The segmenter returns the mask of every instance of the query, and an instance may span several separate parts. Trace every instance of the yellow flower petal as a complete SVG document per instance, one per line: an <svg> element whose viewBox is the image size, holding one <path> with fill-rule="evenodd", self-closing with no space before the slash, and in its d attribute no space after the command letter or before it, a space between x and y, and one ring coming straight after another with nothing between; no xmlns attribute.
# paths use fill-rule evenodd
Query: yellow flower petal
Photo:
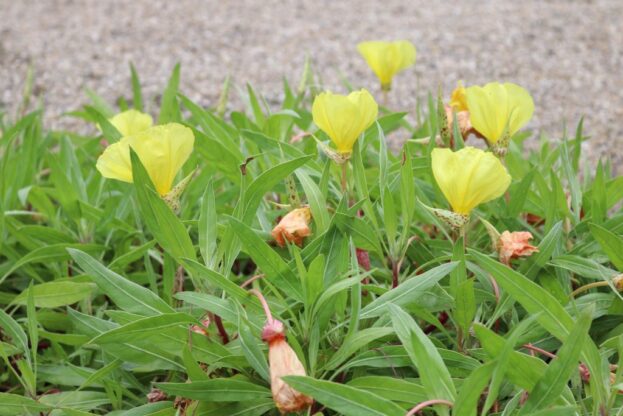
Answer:
<svg viewBox="0 0 623 416"><path fill-rule="evenodd" d="M528 91L516 84L492 82L487 84L483 87L473 86L466 89L467 103L470 114L471 123L476 130L485 137L492 146L501 139L505 129L508 124L508 134L511 136L521 129L530 119L534 111L534 103Z"/></svg>
<svg viewBox="0 0 623 416"><path fill-rule="evenodd" d="M367 63L379 79L383 88L389 88L393 78L397 73L409 67L415 63L416 55L416 50L413 43L403 40L393 42L375 41L363 42L357 45L358 52L363 56Z"/></svg>
<svg viewBox="0 0 623 416"><path fill-rule="evenodd" d="M132 109L120 113L109 119L109 122L121 133L122 137L133 135L149 128L154 124L151 116L136 110Z"/></svg>
<svg viewBox="0 0 623 416"><path fill-rule="evenodd" d="M433 174L444 195L456 213L467 215L478 205L495 199L504 194L512 179L499 159L491 153L472 147L466 147L456 152L449 149L436 148L431 152Z"/></svg>
<svg viewBox="0 0 623 416"><path fill-rule="evenodd" d="M171 189L175 177L192 152L194 143L194 136L191 129L176 123L172 123L153 127L131 136L127 136L118 142L110 145L98 159L96 167L104 177L132 183L132 171L130 157L130 147L136 152L160 195L166 195Z"/></svg>
<svg viewBox="0 0 623 416"><path fill-rule="evenodd" d="M466 90L461 81L459 81L456 88L453 90L450 101L450 106L457 112L468 111L468 108L466 94Z"/></svg>
<svg viewBox="0 0 623 416"><path fill-rule="evenodd" d="M351 93L347 96L325 92L318 95L315 99L312 108L312 112L314 123L327 134L337 147L338 152L345 154L350 153L358 137L375 121L378 114L378 106L371 94L367 90L363 89Z"/></svg>

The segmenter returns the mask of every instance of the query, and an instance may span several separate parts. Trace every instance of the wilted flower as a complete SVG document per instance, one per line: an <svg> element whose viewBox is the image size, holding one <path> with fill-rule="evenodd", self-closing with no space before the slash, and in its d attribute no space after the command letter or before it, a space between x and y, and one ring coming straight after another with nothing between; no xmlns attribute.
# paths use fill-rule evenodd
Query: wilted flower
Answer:
<svg viewBox="0 0 623 416"><path fill-rule="evenodd" d="M201 325L193 324L190 329L195 333L206 336L208 335L206 328L208 328L211 322L211 321L208 315L201 321Z"/></svg>
<svg viewBox="0 0 623 416"><path fill-rule="evenodd" d="M302 363L298 358L294 350L288 345L285 335L285 328L282 322L273 318L266 300L258 290L254 289L248 291L258 297L267 316L267 320L262 332L262 339L268 344L269 350L269 361L272 396L275 403L279 410L283 413L304 411L314 402L312 398L301 393L291 387L282 380L282 377L289 376L305 376L306 373Z"/></svg>
<svg viewBox="0 0 623 416"><path fill-rule="evenodd" d="M147 395L147 399L149 403L153 403L161 401L167 400L167 394L165 393L161 390L157 388L152 388L150 392Z"/></svg>
<svg viewBox="0 0 623 416"><path fill-rule="evenodd" d="M192 152L194 143L194 136L192 130L180 124L171 123L153 127L135 134L123 137L120 141L108 146L98 159L96 167L104 177L131 183L133 181L130 154L130 147L134 150L140 159L159 194L163 197L170 192L175 177Z"/></svg>
<svg viewBox="0 0 623 416"><path fill-rule="evenodd" d="M313 402L311 398L293 389L281 379L285 376L305 376L306 374L304 367L294 351L289 345L285 338L285 332L283 324L277 320L270 320L265 326L262 335L262 339L269 344L269 360L271 384L271 389L274 402L282 413L303 411L308 408Z"/></svg>
<svg viewBox="0 0 623 416"><path fill-rule="evenodd" d="M346 156L350 154L356 141L363 132L374 123L378 114L378 105L370 93L366 89L350 93L348 96L324 92L318 95L315 99L312 108L313 122L326 133L336 146L338 153Z"/></svg>
<svg viewBox="0 0 623 416"><path fill-rule="evenodd" d="M309 207L302 207L293 210L283 217L276 227L274 227L271 234L279 246L284 247L287 241L292 242L300 246L302 245L303 239L311 234L309 224L311 220L311 211Z"/></svg>
<svg viewBox="0 0 623 416"><path fill-rule="evenodd" d="M510 137L525 125L531 119L534 109L534 104L532 98L527 90L513 83L505 83L493 82L487 84L483 87L473 86L466 89L466 98L472 126L485 137L488 143L501 154L505 153Z"/></svg>
<svg viewBox="0 0 623 416"><path fill-rule="evenodd" d="M405 40L393 41L395 42L375 41L371 41L359 43L357 47L359 53L363 56L367 63L377 76L381 84L383 90L390 90L393 77L399 72L411 66L415 63L416 55L416 50L414 46L411 42Z"/></svg>
<svg viewBox="0 0 623 416"><path fill-rule="evenodd" d="M623 274L620 274L613 279L613 283L616 289L623 292Z"/></svg>
<svg viewBox="0 0 623 416"><path fill-rule="evenodd" d="M500 236L498 242L498 248L499 258L501 262L507 265L510 265L510 259L529 256L538 251L538 248L528 243L533 237L530 232L514 232L504 231Z"/></svg>
<svg viewBox="0 0 623 416"><path fill-rule="evenodd" d="M491 153L472 147L466 147L455 152L449 149L435 148L432 152L432 170L436 181L444 195L450 204L454 212L466 220L470 212L478 205L497 198L505 192L511 182L511 178L502 163Z"/></svg>
<svg viewBox="0 0 623 416"><path fill-rule="evenodd" d="M466 139L469 134L473 131L473 126L471 125L469 111L462 111L454 112L453 107L449 106L445 106L445 109L448 126L448 130L451 132L453 128L454 119L454 115L456 114L457 122L458 127L462 137Z"/></svg>
<svg viewBox="0 0 623 416"><path fill-rule="evenodd" d="M134 109L131 109L120 113L109 119L108 121L118 130L122 137L133 135L152 127L153 123L152 117L148 114L139 111Z"/></svg>

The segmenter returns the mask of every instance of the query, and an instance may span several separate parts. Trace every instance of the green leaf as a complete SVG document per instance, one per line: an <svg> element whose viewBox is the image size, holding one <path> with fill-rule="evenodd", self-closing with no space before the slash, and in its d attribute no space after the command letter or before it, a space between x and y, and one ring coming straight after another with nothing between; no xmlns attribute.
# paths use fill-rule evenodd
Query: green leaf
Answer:
<svg viewBox="0 0 623 416"><path fill-rule="evenodd" d="M551 229L538 246L539 251L531 256L528 260L523 263L519 269L519 271L529 278L533 279L541 268L545 266L554 253L555 249L560 246L561 242L563 239L563 231L562 222L558 222Z"/></svg>
<svg viewBox="0 0 623 416"><path fill-rule="evenodd" d="M131 151L133 179L137 191L137 195L142 218L158 243L178 261L183 258L196 259L196 253L192 242L183 224L156 192L150 178L135 152Z"/></svg>
<svg viewBox="0 0 623 416"><path fill-rule="evenodd" d="M216 265L217 239L217 219L215 195L212 181L210 181L204 192L202 199L199 221L199 245L201 254L205 265L212 268Z"/></svg>
<svg viewBox="0 0 623 416"><path fill-rule="evenodd" d="M286 383L298 391L312 397L319 402L345 416L403 416L405 412L402 408L390 401L368 391L359 389L349 386L328 381L314 379L310 377L294 376L287 376L282 378Z"/></svg>
<svg viewBox="0 0 623 416"><path fill-rule="evenodd" d="M50 406L38 402L30 398L8 393L0 393L0 416L17 416L27 414L31 412L42 412L50 410Z"/></svg>
<svg viewBox="0 0 623 416"><path fill-rule="evenodd" d="M277 165L261 173L249 186L246 193L246 201L243 218L244 224L250 224L251 220L256 216L257 210L265 194L270 191L279 183L298 168L302 166L310 160L313 156L304 156Z"/></svg>
<svg viewBox="0 0 623 416"><path fill-rule="evenodd" d="M158 124L163 124L173 122L179 122L181 119L179 104L177 100L177 95L180 79L180 65L178 62L175 66L162 97L162 99Z"/></svg>
<svg viewBox="0 0 623 416"><path fill-rule="evenodd" d="M268 364L266 360L264 351L262 351L260 338L252 334L248 326L243 321L239 325L239 339L242 350L249 363L265 381L270 382L269 369Z"/></svg>
<svg viewBox="0 0 623 416"><path fill-rule="evenodd" d="M253 313L262 313L262 309L257 299L251 295L247 291L231 281L221 274L206 267L198 262L191 260L182 260L182 264L194 277L207 280L211 284L224 291L229 296L235 299L242 304L247 305L252 308ZM176 297L180 299L188 299L188 292L184 292L184 298L178 293Z"/></svg>
<svg viewBox="0 0 623 416"><path fill-rule="evenodd" d="M539 314L536 318L540 325L561 341L565 342L573 327L573 320L565 309L553 296L538 285L519 273L484 255L473 250L469 250L470 255L487 271L492 274L500 286L524 307L529 314ZM589 337L583 345L582 358L586 363L592 376L598 382L590 384L595 395L595 407L606 401L607 394L604 390L604 386L607 385L606 376L602 369L602 359L597 348Z"/></svg>
<svg viewBox="0 0 623 416"><path fill-rule="evenodd" d="M457 262L450 262L439 266L420 275L415 276L405 281L399 286L387 292L364 307L361 312L361 318L370 318L380 316L387 312L387 305L392 304L399 306L403 306L414 303L440 280L451 272L457 266Z"/></svg>
<svg viewBox="0 0 623 416"><path fill-rule="evenodd" d="M151 291L135 283L130 281L108 269L92 257L81 251L73 249L68 249L71 256L76 262L91 278L106 295L121 308L129 312L147 315L155 315L163 313L171 313L175 311L170 306Z"/></svg>
<svg viewBox="0 0 623 416"><path fill-rule="evenodd" d="M37 285L32 287L35 306L41 308L54 308L67 305L70 305L90 297L95 285L91 283L84 283L69 281L53 281ZM26 305L29 290L25 290L12 301L16 304Z"/></svg>
<svg viewBox="0 0 623 416"><path fill-rule="evenodd" d="M546 365L542 360L513 350L508 357L508 362L506 376L510 381L521 388L530 392L533 388L537 381L544 373ZM506 340L502 337L484 326L479 324L474 324L474 331L483 348L491 359L499 357L506 344Z"/></svg>
<svg viewBox="0 0 623 416"><path fill-rule="evenodd" d="M615 234L603 227L595 224L590 224L590 230L593 236L597 241L612 263L620 272L623 272L623 238Z"/></svg>
<svg viewBox="0 0 623 416"><path fill-rule="evenodd" d="M354 332L352 336L346 339L337 351L332 355L330 359L324 367L327 370L332 370L336 368L349 358L354 353L377 339L387 336L393 333L392 328L375 327L364 329Z"/></svg>
<svg viewBox="0 0 623 416"><path fill-rule="evenodd" d="M177 411L174 406L174 402L170 401L163 401L161 402L150 403L140 406L134 407L133 409L125 411L118 416L175 416Z"/></svg>
<svg viewBox="0 0 623 416"><path fill-rule="evenodd" d="M304 191L311 210L314 223L316 227L316 234L323 234L327 229L330 222L330 218L327 209L327 202L319 187L306 173L301 170L297 170L295 173Z"/></svg>
<svg viewBox="0 0 623 416"><path fill-rule="evenodd" d="M520 412L521 416L533 411L542 409L551 404L556 402L556 400L562 393L567 385L570 377L577 371L579 359L582 349L588 336L588 331L590 327L593 313L592 307L584 310L580 315L569 336L557 353L557 358L551 361L542 377L538 381Z"/></svg>
<svg viewBox="0 0 623 416"><path fill-rule="evenodd" d="M28 339L26 334L22 327L9 315L7 313L0 309L0 326L5 333L13 340L13 344L19 348L21 352L23 352L28 360L30 356L28 344Z"/></svg>
<svg viewBox="0 0 623 416"><path fill-rule="evenodd" d="M89 343L94 344L119 343L137 341L153 335L159 335L168 328L182 324L198 324L198 321L190 315L183 313L166 313L164 314L146 317L110 330L99 335L92 339Z"/></svg>
<svg viewBox="0 0 623 416"><path fill-rule="evenodd" d="M24 266L31 263L48 263L58 261L65 261L70 259L67 250L70 249L79 249L86 252L93 253L98 253L102 251L103 246L92 244L82 245L84 244L54 244L44 246L34 249L14 263L0 279L0 283L15 271Z"/></svg>
<svg viewBox="0 0 623 416"><path fill-rule="evenodd" d="M90 106L84 106L84 109L91 119L93 119L101 130L103 135L108 141L112 143L116 142L120 140L122 136L120 132L111 124L107 117L94 107Z"/></svg>
<svg viewBox="0 0 623 416"><path fill-rule="evenodd" d="M349 386L365 390L389 400L397 402L402 402L411 406L415 403L422 402L427 400L427 396L424 388L419 384L409 381L403 379L383 376L362 376L354 379L348 382Z"/></svg>
<svg viewBox="0 0 623 416"><path fill-rule="evenodd" d="M179 396L195 400L199 400L211 402L233 402L258 399L270 397L271 393L269 389L249 382L232 378L220 378L210 380L187 383L157 383L157 387L167 393L174 396Z"/></svg>
<svg viewBox="0 0 623 416"><path fill-rule="evenodd" d="M287 292L291 296L299 301L303 300L302 292L300 282L286 263L277 252L276 252L250 228L242 222L230 216L229 223L242 243L246 251L257 265L265 274L266 278Z"/></svg>
<svg viewBox="0 0 623 416"><path fill-rule="evenodd" d="M453 416L475 416L477 413L478 405L480 401L483 391L487 386L492 376L496 362L490 362L482 365L474 371L464 380L453 408Z"/></svg>
<svg viewBox="0 0 623 416"><path fill-rule="evenodd" d="M131 75L131 79L133 94L133 107L139 111L143 111L143 100L140 82L138 75L134 66L131 62L130 65Z"/></svg>
<svg viewBox="0 0 623 416"><path fill-rule="evenodd" d="M464 333L468 333L476 313L477 308L474 290L474 279L468 279L459 284L457 290L454 317L457 323L463 332Z"/></svg>
<svg viewBox="0 0 623 416"><path fill-rule="evenodd" d="M397 335L415 366L418 370L422 384L427 392L429 399L444 399L453 401L456 395L456 391L449 372L436 348L432 342L420 328L410 315L400 308L394 305L390 305L389 308L393 325Z"/></svg>

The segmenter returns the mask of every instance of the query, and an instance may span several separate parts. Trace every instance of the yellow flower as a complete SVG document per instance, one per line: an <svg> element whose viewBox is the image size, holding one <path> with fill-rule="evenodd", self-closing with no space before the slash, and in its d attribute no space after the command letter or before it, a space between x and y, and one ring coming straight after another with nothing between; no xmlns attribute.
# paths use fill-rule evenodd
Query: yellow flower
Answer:
<svg viewBox="0 0 623 416"><path fill-rule="evenodd" d="M150 128L133 135L124 137L119 141L107 147L104 152L98 159L96 167L104 177L132 183L132 171L130 155L130 147L136 152L160 195L164 196L170 191L175 177L192 152L194 143L194 134L189 128L176 123L171 123Z"/></svg>
<svg viewBox="0 0 623 416"><path fill-rule="evenodd" d="M413 43L403 40L391 42L377 41L371 41L359 43L357 47L359 53L363 56L367 63L377 76L381 83L383 90L390 90L393 77L399 72L411 66L415 63L416 55L416 50Z"/></svg>
<svg viewBox="0 0 623 416"><path fill-rule="evenodd" d="M121 134L122 137L133 135L152 127L153 123L152 117L149 115L133 109L131 109L116 115L108 120Z"/></svg>
<svg viewBox="0 0 623 416"><path fill-rule="evenodd" d="M471 147L466 147L456 152L449 149L435 148L432 152L432 170L436 181L444 195L450 204L454 212L466 216L478 205L495 199L504 194L511 182L511 178L502 163L492 153Z"/></svg>
<svg viewBox="0 0 623 416"><path fill-rule="evenodd" d="M450 102L450 106L457 112L468 111L468 108L466 94L466 90L461 81L459 81L456 88L452 91Z"/></svg>
<svg viewBox="0 0 623 416"><path fill-rule="evenodd" d="M495 145L501 140L506 141L531 119L534 109L534 104L532 98L527 90L513 83L503 83L493 82L487 84L483 87L473 86L466 89L467 102L472 126L487 139L490 145ZM508 143L502 143L505 147Z"/></svg>
<svg viewBox="0 0 623 416"><path fill-rule="evenodd" d="M376 119L378 114L378 105L370 93L366 89L351 93L347 96L325 92L318 95L315 99L312 108L313 122L327 134L337 147L337 151L342 154L350 154L357 139Z"/></svg>

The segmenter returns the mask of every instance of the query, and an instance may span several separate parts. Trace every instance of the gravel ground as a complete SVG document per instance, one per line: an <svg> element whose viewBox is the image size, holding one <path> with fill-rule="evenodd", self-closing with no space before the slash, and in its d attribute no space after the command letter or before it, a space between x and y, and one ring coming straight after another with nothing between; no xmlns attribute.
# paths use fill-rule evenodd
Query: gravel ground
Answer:
<svg viewBox="0 0 623 416"><path fill-rule="evenodd" d="M623 162L623 62L623 0L570 1L514 0L466 1L394 0L300 1L266 0L209 1L195 0L144 0L122 1L69 0L0 0L0 106L12 112L18 105L28 64L33 63L36 75L36 93L45 103L48 126L77 129L84 128L75 120L60 116L63 112L75 109L87 101L84 91L88 87L110 100L130 93L128 62L133 61L144 83L144 92L153 97L161 92L175 62L182 62L182 91L204 105L214 105L225 76L230 73L238 87L249 81L272 102L279 97L283 75L297 85L306 54L312 57L326 87L339 91L342 76L379 94L376 81L354 48L359 40L408 38L416 45L418 54L416 66L397 76L390 106L413 111L415 100L441 84L448 94L460 78L468 85L493 80L517 82L532 92L537 109L530 127L559 138L565 120L572 131L581 116L585 116L585 130L592 138L587 146L591 160L604 155Z"/></svg>

